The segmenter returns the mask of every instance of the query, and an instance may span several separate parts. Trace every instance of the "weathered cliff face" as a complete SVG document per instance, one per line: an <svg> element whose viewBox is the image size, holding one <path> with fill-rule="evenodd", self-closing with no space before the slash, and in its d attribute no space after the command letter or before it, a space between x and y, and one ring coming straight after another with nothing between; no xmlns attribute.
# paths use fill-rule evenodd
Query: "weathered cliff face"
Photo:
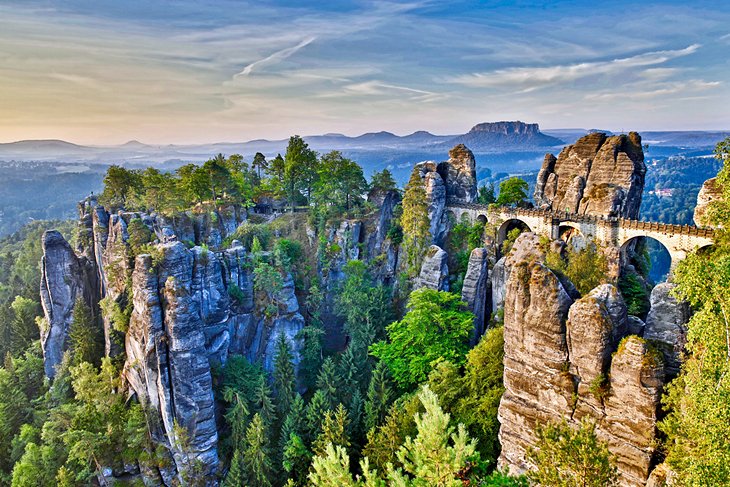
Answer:
<svg viewBox="0 0 730 487"><path fill-rule="evenodd" d="M707 214L709 208L713 201L717 200L722 197L722 188L718 183L716 178L712 178L705 181L697 197L697 203L694 212L694 224L700 227L707 226L712 226Z"/></svg>
<svg viewBox="0 0 730 487"><path fill-rule="evenodd" d="M439 164L437 169L445 184L446 190L446 197L455 200L469 203L475 201L477 196L476 163L473 153L463 144L458 144L449 151L449 160Z"/></svg>
<svg viewBox="0 0 730 487"><path fill-rule="evenodd" d="M48 231L43 234L42 240L43 256L41 262L41 275L40 292L41 302L44 312L44 325L40 331L41 342L44 358L45 375L51 378L55 376L56 368L60 363L64 353L68 347L68 339L75 303L80 299L94 310L96 291L96 275L94 267L85 256L77 256L71 247L58 231Z"/></svg>
<svg viewBox="0 0 730 487"><path fill-rule="evenodd" d="M537 425L565 420L573 426L586 417L595 423L597 435L608 444L609 449L616 457L622 485L643 487L650 473L656 442L656 425L660 394L665 379L662 355L640 337L629 336L629 322L626 307L617 289L611 284L600 285L585 296L574 301L560 280L545 265L536 239L529 233L518 238L505 263L509 267L504 304L505 370L504 374L505 392L499 407L501 454L498 465L516 473L532 468L526 458L527 450L536 445L535 429Z"/></svg>
<svg viewBox="0 0 730 487"><path fill-rule="evenodd" d="M651 307L647 317L643 336L657 346L663 354L667 374L674 377L679 373L682 352L686 343L687 323L690 317L690 311L688 303L678 300L672 295L672 291L676 288L676 284L665 282L657 285L651 290L650 301Z"/></svg>
<svg viewBox="0 0 730 487"><path fill-rule="evenodd" d="M428 288L440 291L448 291L448 254L442 249L435 245L433 245L426 251L419 276L414 285L414 289L424 288Z"/></svg>
<svg viewBox="0 0 730 487"><path fill-rule="evenodd" d="M616 216L638 219L646 169L640 135L632 131L629 135L607 136L603 133L592 133L581 138L575 144L565 147L556 159L552 154L547 154L537 180L534 197L536 206L557 211L600 216Z"/></svg>
<svg viewBox="0 0 730 487"><path fill-rule="evenodd" d="M489 251L485 248L476 248L471 252L466 273L464 279L462 287L462 298L466 303L469 310L475 315L474 324L474 331L472 337L472 344L475 345L485 330L485 327L491 315L491 282L489 276Z"/></svg>
<svg viewBox="0 0 730 487"><path fill-rule="evenodd" d="M430 224L431 244L443 246L449 223L446 214L447 198L465 202L473 202L477 195L476 169L474 156L466 146L460 144L449 150L450 159L437 164L431 161L418 164L413 169L423 181L426 192L428 205L428 213Z"/></svg>

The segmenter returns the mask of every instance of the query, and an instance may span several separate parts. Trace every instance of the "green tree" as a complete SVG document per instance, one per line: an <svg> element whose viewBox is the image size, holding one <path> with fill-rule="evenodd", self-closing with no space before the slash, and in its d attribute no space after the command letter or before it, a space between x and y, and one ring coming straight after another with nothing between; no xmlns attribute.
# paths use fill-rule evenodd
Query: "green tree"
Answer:
<svg viewBox="0 0 730 487"><path fill-rule="evenodd" d="M540 426L535 430L538 440L535 449L528 450L527 457L538 469L528 473L528 478L539 485L548 485L558 487L604 487L617 485L618 472L606 444L598 439L594 431L595 426L585 419L576 430L565 423Z"/></svg>
<svg viewBox="0 0 730 487"><path fill-rule="evenodd" d="M425 385L419 394L419 398L426 412L416 415L415 420L418 432L415 438L408 437L398 451L397 455L404 469L392 470L389 473L390 480L396 485L427 485L437 487L459 487L465 484L459 472L471 463L478 462L479 456L476 450L477 441L469 437L465 427L460 423L457 429L450 425L450 414L444 413L439 405L438 397Z"/></svg>
<svg viewBox="0 0 730 487"><path fill-rule="evenodd" d="M264 154L257 152L254 156L252 163L252 167L257 171L259 179L261 178L261 174L262 168L265 173L269 166L269 165Z"/></svg>
<svg viewBox="0 0 730 487"><path fill-rule="evenodd" d="M379 172L374 172L371 177L369 185L370 190L369 194L372 195L377 193L384 194L390 191L394 191L398 189L397 184L390 170L386 168Z"/></svg>
<svg viewBox="0 0 730 487"><path fill-rule="evenodd" d="M254 485L263 487L267 487L271 485L271 479L272 469L270 457L269 438L269 428L261 415L257 413L253 417L247 429L246 433L245 448L243 454L243 464L248 485Z"/></svg>
<svg viewBox="0 0 730 487"><path fill-rule="evenodd" d="M317 390L307 406L306 411L306 423L307 437L312 441L318 437L321 431L322 422L327 411L331 410L328 399L322 390Z"/></svg>
<svg viewBox="0 0 730 487"><path fill-rule="evenodd" d="M677 285L676 294L678 298L688 301L694 312L687 325L687 354L679 375L667 388L663 401L670 414L660 423L660 429L667 434L667 461L677 475L677 485L730 485L730 443L726 440L730 434L730 332L730 238L727 230L730 226L730 192L727 185L730 180L730 137L717 146L716 153L724 164L717 177L717 182L723 193L711 205L707 214L713 223L722 227L715 230L715 245L708 249L694 253L680 263L674 273L674 281Z"/></svg>
<svg viewBox="0 0 730 487"><path fill-rule="evenodd" d="M494 183L490 182L489 184L485 184L479 187L478 190L477 203L485 205L496 203L497 201L495 194L495 190Z"/></svg>
<svg viewBox="0 0 730 487"><path fill-rule="evenodd" d="M194 203L202 204L206 200L212 197L211 186L209 179L209 175L207 171L201 167L193 164L189 164L179 167L176 172L179 180L179 185L187 205Z"/></svg>
<svg viewBox="0 0 730 487"><path fill-rule="evenodd" d="M510 206L519 206L525 203L528 200L527 193L529 187L527 182L518 177L512 177L500 183L500 187L499 194L496 201L497 205Z"/></svg>
<svg viewBox="0 0 730 487"><path fill-rule="evenodd" d="M337 408L333 411L332 410L326 411L322 425L322 431L314 442L312 448L315 455L323 455L327 446L331 444L345 448L349 448L350 442L347 433L349 421L346 409L340 403Z"/></svg>
<svg viewBox="0 0 730 487"><path fill-rule="evenodd" d="M286 453L292 441L297 442L291 438L296 436L302 447L306 450L302 438L305 433L305 422L306 422L304 401L300 395L296 394L286 417L282 425L279 440L279 450L282 457L282 465L283 469L288 475L292 475L292 468L299 462L302 451L298 444L293 446L297 447L289 453L291 454L288 458ZM305 454L308 465L308 449Z"/></svg>
<svg viewBox="0 0 730 487"><path fill-rule="evenodd" d="M365 426L369 430L381 424L387 415L388 409L393 400L395 395L390 384L390 375L385 362L379 361L376 366L371 377L367 393L367 397L365 405Z"/></svg>
<svg viewBox="0 0 730 487"><path fill-rule="evenodd" d="M104 185L104 189L98 201L110 210L115 210L121 208L127 208L128 204L133 202L139 193L142 187L141 178L138 171L125 169L124 167L117 165L111 165L108 169L103 181Z"/></svg>
<svg viewBox="0 0 730 487"><path fill-rule="evenodd" d="M345 157L338 151L333 151L322 156L318 169L318 179L315 186L314 195L314 200L318 204L348 211L354 203L362 203L362 195L367 189L367 183L364 177L362 169L357 163Z"/></svg>
<svg viewBox="0 0 730 487"><path fill-rule="evenodd" d="M406 187L402 203L403 210L400 221L403 231L403 242L405 244L410 274L414 275L420 270L420 260L431 237L427 197L424 183L418 171L414 170Z"/></svg>
<svg viewBox="0 0 730 487"><path fill-rule="evenodd" d="M98 364L103 354L103 345L101 333L101 328L98 322L92 314L90 307L79 296L75 303L69 332L70 348L72 359L72 363L76 365L84 362L88 362L94 364Z"/></svg>
<svg viewBox="0 0 730 487"><path fill-rule="evenodd" d="M296 395L296 380L292 352L285 334L282 332L277 340L277 351L274 362L274 388L276 395L276 405L278 416L282 422L287 417Z"/></svg>
<svg viewBox="0 0 730 487"><path fill-rule="evenodd" d="M10 306L13 314L13 318L9 327L11 334L10 338L11 342L11 348L14 350L22 350L26 349L33 339L38 338L38 328L36 324L36 317L38 310L38 306L36 302L31 299L21 296L15 296Z"/></svg>
<svg viewBox="0 0 730 487"><path fill-rule="evenodd" d="M283 183L292 207L295 206L297 191L301 188L306 192L306 196L309 201L311 194L312 187L318 175L317 171L318 161L317 155L300 136L295 135L290 138L284 158L284 166Z"/></svg>
<svg viewBox="0 0 730 487"><path fill-rule="evenodd" d="M255 388L254 391L252 403L253 410L257 413L268 428L273 424L275 418L276 408L271 397L271 390L264 375L261 375Z"/></svg>
<svg viewBox="0 0 730 487"><path fill-rule="evenodd" d="M304 384L309 387L314 385L319 370L323 360L322 352L324 335L325 335L324 326L321 316L324 299L324 294L318 284L315 282L309 287L309 293L306 300L306 309L308 310L309 322L300 332L299 337L303 342L303 347L300 368L300 376Z"/></svg>
<svg viewBox="0 0 730 487"><path fill-rule="evenodd" d="M322 392L325 400L326 408L329 409L334 409L339 402L339 396L338 391L340 384L340 378L337 373L335 363L331 357L327 357L323 363L317 378L317 390Z"/></svg>
<svg viewBox="0 0 730 487"><path fill-rule="evenodd" d="M473 314L466 310L460 296L451 293L422 288L411 293L408 304L409 310L402 320L390 324L387 328L389 340L376 343L371 347L371 354L385 362L399 386L404 389L410 389L426 380L436 360L448 360L458 366L463 365L469 346L469 341L473 328Z"/></svg>

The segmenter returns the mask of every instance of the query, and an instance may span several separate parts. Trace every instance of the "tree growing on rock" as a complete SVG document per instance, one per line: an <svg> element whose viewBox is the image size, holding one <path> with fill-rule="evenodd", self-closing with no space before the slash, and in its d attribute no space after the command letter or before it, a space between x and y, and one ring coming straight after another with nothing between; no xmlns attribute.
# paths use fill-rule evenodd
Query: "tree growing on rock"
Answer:
<svg viewBox="0 0 730 487"><path fill-rule="evenodd" d="M496 201L497 205L508 206L519 206L523 204L527 201L527 192L529 187L527 182L518 177L512 177L500 183L499 194Z"/></svg>
<svg viewBox="0 0 730 487"><path fill-rule="evenodd" d="M416 275L420 269L420 261L429 242L430 236L430 226L427 197L424 183L417 170L414 170L406 187L402 203L403 212L400 219L400 223L403 230L403 242L407 256L410 275Z"/></svg>

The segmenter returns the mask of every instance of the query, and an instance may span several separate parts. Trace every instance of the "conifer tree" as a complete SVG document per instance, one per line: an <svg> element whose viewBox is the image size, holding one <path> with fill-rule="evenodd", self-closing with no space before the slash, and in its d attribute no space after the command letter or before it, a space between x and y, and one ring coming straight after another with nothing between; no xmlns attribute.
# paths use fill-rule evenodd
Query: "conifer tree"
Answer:
<svg viewBox="0 0 730 487"><path fill-rule="evenodd" d="M352 342L339 357L338 369L338 375L340 380L339 397L340 401L349 408L355 393L359 391L360 384L362 383L362 366L366 363L368 358L366 354L357 354Z"/></svg>
<svg viewBox="0 0 730 487"><path fill-rule="evenodd" d="M356 389L351 402L347 409L349 421L348 423L347 434L354 449L359 451L363 443L364 435L364 399L359 389Z"/></svg>
<svg viewBox="0 0 730 487"><path fill-rule="evenodd" d="M223 487L239 487L245 484L246 480L245 469L241 452L241 450L235 449L230 468L223 483Z"/></svg>
<svg viewBox="0 0 730 487"><path fill-rule="evenodd" d="M253 417L247 429L246 434L245 448L243 454L243 462L247 484L263 487L269 487L271 484L271 476L272 472L270 456L269 439L269 427L258 412Z"/></svg>
<svg viewBox="0 0 730 487"><path fill-rule="evenodd" d="M259 415L268 428L273 424L275 417L275 413L276 409L271 397L271 390L267 383L264 374L259 379L255 389L254 388L253 407L254 411Z"/></svg>
<svg viewBox="0 0 730 487"><path fill-rule="evenodd" d="M389 373L387 366L384 362L379 360L372 374L368 390L365 405L365 429L369 430L383 422L387 414L390 404L394 398L394 393L390 384Z"/></svg>
<svg viewBox="0 0 730 487"><path fill-rule="evenodd" d="M306 413L306 420L307 436L311 442L321 433L321 426L326 412L330 410L329 403L327 398L322 390L317 390L307 406Z"/></svg>
<svg viewBox="0 0 730 487"><path fill-rule="evenodd" d="M284 421L288 414L296 394L295 388L296 377L292 360L293 358L289 344L285 334L281 333L277 342L277 351L274 364L274 387L276 394L276 403L278 416L280 421Z"/></svg>
<svg viewBox="0 0 730 487"><path fill-rule="evenodd" d="M100 334L100 330L92 314L90 307L79 297L75 302L69 334L72 359L72 364L78 364L84 362L88 362L94 364L98 364L103 353Z"/></svg>
<svg viewBox="0 0 730 487"><path fill-rule="evenodd" d="M334 409L339 402L338 394L339 378L336 372L335 363L331 357L327 357L323 363L317 378L317 389L323 393L327 409Z"/></svg>
<svg viewBox="0 0 730 487"><path fill-rule="evenodd" d="M324 455L327 445L331 444L345 448L350 447L350 442L347 435L347 431L349 420L346 409L340 403L335 411L326 411L321 432L313 444L312 449L315 455Z"/></svg>
<svg viewBox="0 0 730 487"><path fill-rule="evenodd" d="M225 418L231 429L231 444L234 451L242 450L245 438L246 423L249 413L245 398L231 388L227 388L224 392L224 399L232 405L225 415Z"/></svg>
<svg viewBox="0 0 730 487"><path fill-rule="evenodd" d="M305 432L306 420L304 401L299 393L295 393L288 414L284 420L281 428L278 446L281 461L277 468L283 468L284 472L288 472L286 464L287 460L285 453L289 444L292 435L302 438Z"/></svg>
<svg viewBox="0 0 730 487"><path fill-rule="evenodd" d="M404 235L404 239L410 274L414 275L418 273L423 252L428 244L430 237L430 224L428 214L428 205L425 185L418 171L414 170L406 186L402 203L403 211L401 218L401 224Z"/></svg>

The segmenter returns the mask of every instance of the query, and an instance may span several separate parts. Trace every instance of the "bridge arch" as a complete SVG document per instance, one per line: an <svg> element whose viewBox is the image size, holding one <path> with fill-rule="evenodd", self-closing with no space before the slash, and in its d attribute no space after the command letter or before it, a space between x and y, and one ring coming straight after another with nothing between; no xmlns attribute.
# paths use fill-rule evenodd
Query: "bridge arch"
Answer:
<svg viewBox="0 0 730 487"><path fill-rule="evenodd" d="M639 268L640 273L648 274L650 279L656 283L665 281L671 271L687 254L683 251L677 251L669 242L665 242L653 235L637 235L624 240L620 247L620 263L622 271L629 264Z"/></svg>
<svg viewBox="0 0 730 487"><path fill-rule="evenodd" d="M588 236L584 235L580 225L574 222L566 221L560 223L558 227L558 238L564 241L566 244L571 245L577 250L584 249L588 242Z"/></svg>
<svg viewBox="0 0 730 487"><path fill-rule="evenodd" d="M498 248L501 250L504 242L508 239L509 234L516 229L520 229L520 233L531 232L532 230L527 223L522 220L518 218L511 218L502 222L497 233L497 240Z"/></svg>
<svg viewBox="0 0 730 487"><path fill-rule="evenodd" d="M475 222L473 223L478 223L482 225L485 225L488 221L488 219L486 215L484 214L478 214L476 217Z"/></svg>

